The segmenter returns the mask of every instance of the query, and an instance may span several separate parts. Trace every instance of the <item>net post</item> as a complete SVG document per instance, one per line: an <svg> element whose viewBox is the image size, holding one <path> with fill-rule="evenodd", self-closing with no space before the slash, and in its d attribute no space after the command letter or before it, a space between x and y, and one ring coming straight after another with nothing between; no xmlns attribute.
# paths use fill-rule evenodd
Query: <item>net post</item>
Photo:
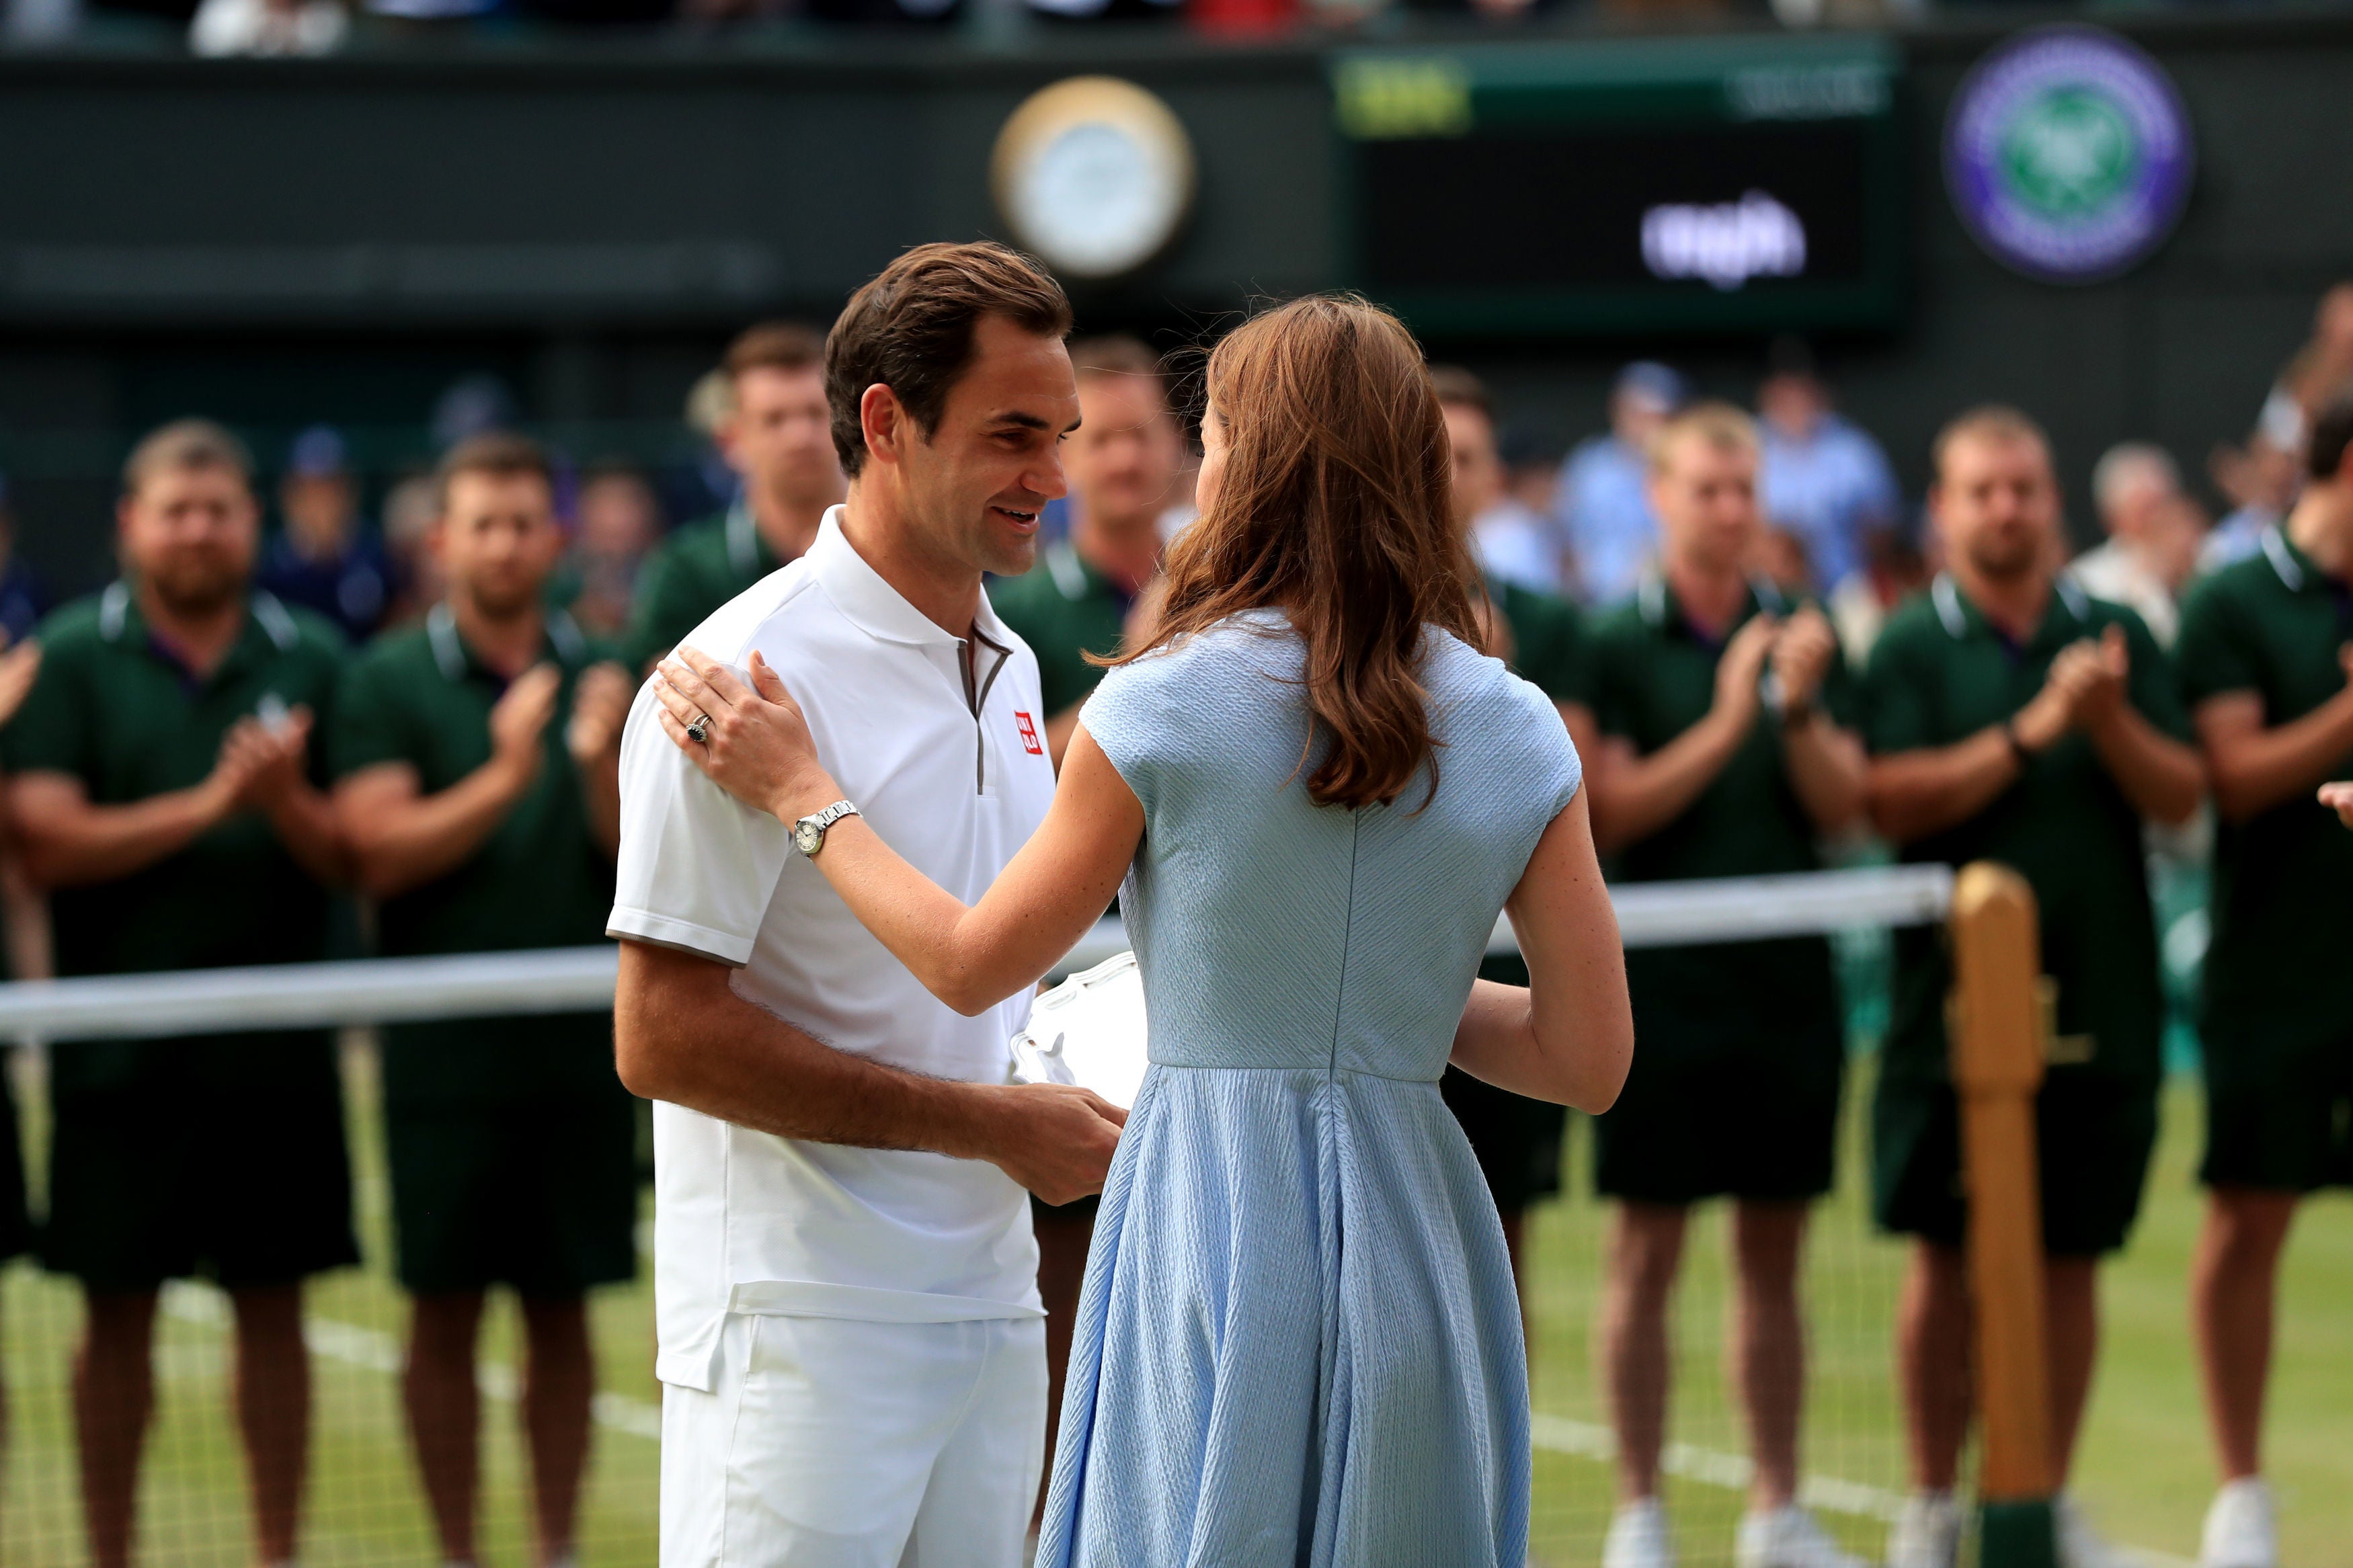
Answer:
<svg viewBox="0 0 2353 1568"><path fill-rule="evenodd" d="M2052 1436L2034 1103L2044 1071L2037 910L2033 893L2021 875L2008 868L1980 861L1960 870L1949 914L1956 983L1951 1003L1951 1071L1960 1106L1968 1218L1967 1254L1975 1322L1977 1377L1983 1440L1980 1479L1980 1562L1984 1568L2055 1568Z"/></svg>

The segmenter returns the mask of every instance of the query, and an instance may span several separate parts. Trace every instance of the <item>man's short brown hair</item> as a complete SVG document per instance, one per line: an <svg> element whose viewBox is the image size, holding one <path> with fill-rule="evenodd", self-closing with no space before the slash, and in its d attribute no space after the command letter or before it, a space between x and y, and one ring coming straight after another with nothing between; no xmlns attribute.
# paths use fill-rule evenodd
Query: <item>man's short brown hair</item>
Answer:
<svg viewBox="0 0 2353 1568"><path fill-rule="evenodd" d="M1753 454L1761 452L1761 441L1755 421L1740 408L1722 401L1704 401L1686 407L1665 421L1651 442L1647 455L1649 471L1658 473L1666 469L1672 450L1685 442L1694 440L1718 450L1745 450Z"/></svg>
<svg viewBox="0 0 2353 1568"><path fill-rule="evenodd" d="M852 295L826 342L826 373L833 437L844 474L856 477L867 455L860 414L861 396L872 384L887 385L926 438L935 430L950 390L970 363L976 323L985 316L999 316L1029 332L1064 339L1073 325L1070 305L1060 286L1035 261L1000 244L980 243L921 245L904 253Z"/></svg>
<svg viewBox="0 0 2353 1568"><path fill-rule="evenodd" d="M473 436L457 443L445 453L434 470L433 479L437 515L447 513L452 482L462 474L476 474L502 479L522 476L536 477L554 489L554 469L545 450L533 438L514 432L494 431Z"/></svg>
<svg viewBox="0 0 2353 1568"><path fill-rule="evenodd" d="M217 423L199 418L185 418L168 423L147 435L132 449L121 470L123 493L135 496L146 481L162 473L215 468L231 473L249 489L254 471L248 449L235 435Z"/></svg>
<svg viewBox="0 0 2353 1568"><path fill-rule="evenodd" d="M789 372L823 369L826 351L824 338L811 327L790 321L765 321L746 329L732 342L720 364L731 384L755 368Z"/></svg>
<svg viewBox="0 0 2353 1568"><path fill-rule="evenodd" d="M2013 406L1998 404L1985 404L1970 408L1948 422L1938 433L1932 447L1932 474L1937 482L1943 481L1948 451L1960 441L1976 439L2003 442L2023 441L2039 446L2048 457L2052 447L2046 432L2034 419Z"/></svg>
<svg viewBox="0 0 2353 1568"><path fill-rule="evenodd" d="M1494 414L1492 397L1484 383L1472 372L1457 365L1431 366L1430 374L1440 408L1461 407L1474 409L1493 422Z"/></svg>

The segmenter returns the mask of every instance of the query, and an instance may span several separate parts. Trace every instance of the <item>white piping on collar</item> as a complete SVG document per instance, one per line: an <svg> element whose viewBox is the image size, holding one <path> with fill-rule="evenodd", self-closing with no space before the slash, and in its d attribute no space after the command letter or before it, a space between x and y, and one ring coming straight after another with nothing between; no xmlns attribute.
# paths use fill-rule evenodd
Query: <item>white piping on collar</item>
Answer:
<svg viewBox="0 0 2353 1568"><path fill-rule="evenodd" d="M2261 547L2274 571L2284 585L2294 592L2301 592L2306 585L2306 574L2292 554L2280 527L2275 523L2266 527L2260 535Z"/></svg>
<svg viewBox="0 0 2353 1568"><path fill-rule="evenodd" d="M1636 597L1639 611L1644 620L1655 628L1664 624L1666 587L1662 574L1653 566L1645 566L1638 578ZM1788 606L1788 597L1776 584L1762 576L1752 575L1748 580L1750 590L1761 609L1769 614L1785 614Z"/></svg>
<svg viewBox="0 0 2353 1568"><path fill-rule="evenodd" d="M251 613L280 652L291 652L300 642L299 630L290 614L276 596L265 590L256 590L251 598Z"/></svg>
<svg viewBox="0 0 2353 1568"><path fill-rule="evenodd" d="M755 572L758 565L758 543L755 522L746 496L739 493L727 512L724 523L724 542L729 563L739 574Z"/></svg>
<svg viewBox="0 0 2353 1568"><path fill-rule="evenodd" d="M1075 603L1086 598L1087 587L1085 569L1074 547L1066 540L1058 540L1048 545L1044 552L1044 562L1052 581L1066 600Z"/></svg>
<svg viewBox="0 0 2353 1568"><path fill-rule="evenodd" d="M1957 585L1947 572L1939 572L1931 584L1931 602L1941 623L1949 636L1958 640L1968 635L1968 622ZM2080 584L2070 573L2062 573L2053 581L2053 589L2063 605L2079 622L2090 619L2090 601Z"/></svg>
<svg viewBox="0 0 2353 1568"><path fill-rule="evenodd" d="M425 618L429 646L437 665L446 679L455 681L466 677L468 658L449 605L446 599L435 605ZM586 637L570 614L562 608L550 608L544 615L544 634L562 664L574 667L582 661L587 652Z"/></svg>
<svg viewBox="0 0 2353 1568"><path fill-rule="evenodd" d="M132 595L126 583L117 579L102 592L100 602L99 625L101 637L110 642L119 640L124 632Z"/></svg>

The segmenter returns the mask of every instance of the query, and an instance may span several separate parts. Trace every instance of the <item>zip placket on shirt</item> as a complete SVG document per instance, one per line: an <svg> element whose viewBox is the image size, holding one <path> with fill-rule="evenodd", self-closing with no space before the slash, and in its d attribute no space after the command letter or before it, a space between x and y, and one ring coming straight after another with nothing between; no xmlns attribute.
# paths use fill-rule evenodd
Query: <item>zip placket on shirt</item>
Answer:
<svg viewBox="0 0 2353 1568"><path fill-rule="evenodd" d="M986 740L982 719L983 709L995 681L1010 655L1010 649L989 639L976 629L971 642L958 638L959 662L966 700L975 721L976 753L976 794L986 794ZM997 655L986 677L976 683L972 646L975 641Z"/></svg>

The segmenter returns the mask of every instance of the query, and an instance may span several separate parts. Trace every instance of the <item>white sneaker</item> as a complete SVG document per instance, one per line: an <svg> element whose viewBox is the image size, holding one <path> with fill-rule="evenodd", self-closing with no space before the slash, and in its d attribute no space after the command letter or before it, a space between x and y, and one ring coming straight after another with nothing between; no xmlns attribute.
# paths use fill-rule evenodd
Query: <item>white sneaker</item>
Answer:
<svg viewBox="0 0 2353 1568"><path fill-rule="evenodd" d="M1736 1568L1863 1568L1862 1561L1841 1549L1810 1511L1794 1502L1769 1511L1745 1512L1736 1533Z"/></svg>
<svg viewBox="0 0 2353 1568"><path fill-rule="evenodd" d="M2130 1568L2130 1564L2100 1536L2072 1497L2063 1491L2053 1501L2058 1561L2061 1568Z"/></svg>
<svg viewBox="0 0 2353 1568"><path fill-rule="evenodd" d="M1619 1506L1606 1537L1602 1555L1602 1568L1675 1568L1676 1559L1662 1502L1657 1497Z"/></svg>
<svg viewBox="0 0 2353 1568"><path fill-rule="evenodd" d="M2216 1495L2205 1517L2199 1568L2278 1568L2278 1547L2274 1500L2266 1483L2259 1478L2246 1478L2225 1484Z"/></svg>
<svg viewBox="0 0 2353 1568"><path fill-rule="evenodd" d="M1957 1568L1963 1521L1960 1509L1950 1491L1918 1491L1908 1495L1890 1532L1886 1558L1887 1568Z"/></svg>

